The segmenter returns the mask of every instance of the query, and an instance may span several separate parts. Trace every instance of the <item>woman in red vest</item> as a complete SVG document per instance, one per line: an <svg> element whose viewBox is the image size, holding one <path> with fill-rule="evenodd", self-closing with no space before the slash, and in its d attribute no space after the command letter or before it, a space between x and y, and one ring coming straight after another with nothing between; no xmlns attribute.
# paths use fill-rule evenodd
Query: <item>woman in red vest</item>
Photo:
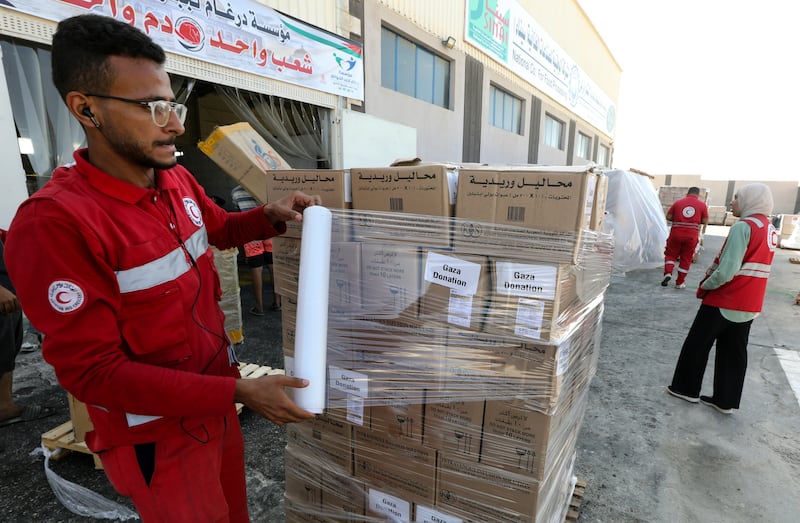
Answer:
<svg viewBox="0 0 800 523"><path fill-rule="evenodd" d="M760 183L753 183L740 188L731 203L733 215L741 218L732 226L720 252L698 287L697 294L702 303L683 345L668 393L692 403L701 402L726 415L739 408L747 364L747 346L752 322L762 309L771 265L779 237L769 218L773 208L773 199L769 187ZM699 395L710 350L716 341L716 351L713 390L713 396Z"/></svg>

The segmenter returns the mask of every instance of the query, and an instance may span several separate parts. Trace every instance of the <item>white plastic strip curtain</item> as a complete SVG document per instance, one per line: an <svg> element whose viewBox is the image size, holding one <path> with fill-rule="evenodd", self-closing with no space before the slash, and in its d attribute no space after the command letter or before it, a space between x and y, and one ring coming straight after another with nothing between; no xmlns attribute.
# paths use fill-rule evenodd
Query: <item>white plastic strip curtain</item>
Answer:
<svg viewBox="0 0 800 523"><path fill-rule="evenodd" d="M230 87L215 85L217 92L237 117L247 122L273 146L280 155L316 162L312 167L325 168L330 167L330 156L324 121L327 117L326 110L309 104L273 96L245 91Z"/></svg>
<svg viewBox="0 0 800 523"><path fill-rule="evenodd" d="M196 79L192 78L187 78L175 75L171 75L170 79L171 81L171 87L177 103L185 104L192 92L196 83Z"/></svg>
<svg viewBox="0 0 800 523"><path fill-rule="evenodd" d="M71 161L74 150L85 145L85 136L80 125L70 114L52 82L51 75L51 54L49 50L35 48L2 40L3 64L13 110L13 117L20 137L30 140L33 151L26 155L37 177L37 183L39 187L49 178L54 168Z"/></svg>

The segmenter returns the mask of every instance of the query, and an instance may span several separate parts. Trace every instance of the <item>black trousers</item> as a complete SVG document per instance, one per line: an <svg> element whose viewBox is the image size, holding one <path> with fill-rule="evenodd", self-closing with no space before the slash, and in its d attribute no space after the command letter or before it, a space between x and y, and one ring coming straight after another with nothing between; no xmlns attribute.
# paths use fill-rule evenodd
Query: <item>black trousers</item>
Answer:
<svg viewBox="0 0 800 523"><path fill-rule="evenodd" d="M713 400L720 408L739 408L747 365L747 347L752 320L741 323L732 322L725 319L718 308L705 305L701 305L682 347L671 385L672 389L688 396L696 397L700 395L703 378L711 348L716 341L716 350L713 386Z"/></svg>

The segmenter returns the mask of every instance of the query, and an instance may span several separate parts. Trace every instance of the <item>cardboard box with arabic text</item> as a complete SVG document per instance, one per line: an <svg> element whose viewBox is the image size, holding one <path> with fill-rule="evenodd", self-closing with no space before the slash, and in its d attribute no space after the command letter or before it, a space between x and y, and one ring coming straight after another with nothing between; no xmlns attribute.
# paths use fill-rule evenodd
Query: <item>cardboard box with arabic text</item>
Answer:
<svg viewBox="0 0 800 523"><path fill-rule="evenodd" d="M529 251L530 257L552 261L574 263L577 258L583 231L590 226L595 202L596 175L592 165L582 166L537 166L467 169L459 170L455 216L459 219L454 230L454 246L457 251L470 249L474 252L490 255L516 247L528 249L531 244L537 245L537 249Z"/></svg>
<svg viewBox="0 0 800 523"><path fill-rule="evenodd" d="M296 191L300 191L310 195L315 195L321 198L323 206L330 209L348 209L351 205L349 171L324 169L308 170L293 170L266 171L266 195L270 201L275 201ZM349 240L350 228L345 224L332 224L332 241L345 241ZM300 238L302 231L302 222L287 222L287 229L283 236L293 238ZM337 214L335 219L344 220L343 214Z"/></svg>
<svg viewBox="0 0 800 523"><path fill-rule="evenodd" d="M351 182L353 198L353 209L361 211L379 211L402 214L402 220L388 217L382 221L383 227L377 227L380 232L385 233L387 228L393 233L392 241L439 247L449 247L451 240L451 221L441 219L452 217L456 193L457 173L454 167L447 164L420 163L415 165L378 168L351 168ZM367 219L356 219L354 226L356 236L371 237L371 231L364 230L382 223L372 223Z"/></svg>
<svg viewBox="0 0 800 523"><path fill-rule="evenodd" d="M267 203L267 179L265 174L267 170L275 170L290 169L289 164L275 151L273 147L246 122L241 122L234 124L217 127L205 140L198 143L198 148L209 157L225 172L262 204Z"/></svg>

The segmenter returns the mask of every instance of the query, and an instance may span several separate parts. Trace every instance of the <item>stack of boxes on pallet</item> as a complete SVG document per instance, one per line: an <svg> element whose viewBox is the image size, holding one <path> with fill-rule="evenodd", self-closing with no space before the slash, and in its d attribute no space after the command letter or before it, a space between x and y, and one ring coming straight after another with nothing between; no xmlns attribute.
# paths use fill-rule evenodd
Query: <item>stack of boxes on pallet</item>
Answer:
<svg viewBox="0 0 800 523"><path fill-rule="evenodd" d="M589 169L475 166L458 170L448 165L419 164L382 169L354 169L352 174L339 171L286 171L288 165L244 123L217 129L200 148L259 199L274 199L294 189L321 195L325 206L335 210L329 296L328 340L328 408L324 416L288 428L286 493L287 521L550 521L563 520L570 489L576 437L582 421L587 387L595 370L602 313L602 297L610 274L611 238L599 232L604 210L605 179ZM300 227L292 227L274 243L275 283L284 300L283 340L287 372L292 372L300 242Z"/></svg>
<svg viewBox="0 0 800 523"><path fill-rule="evenodd" d="M316 419L287 427L286 470L286 522L357 521L563 521L571 491L576 440L584 416L588 386L596 368L605 290L609 282L613 244L610 236L601 232L607 179L590 168L481 166L468 169L447 164L419 164L376 169L351 169L349 173L330 171L276 171L267 175L269 199L280 197L277 187L319 194L333 213L328 322L318 326L328 329L328 409ZM283 345L287 374L292 374L300 241L298 231L290 230L273 244L276 290L283 296ZM323 178L336 189L326 192L320 184Z"/></svg>
<svg viewBox="0 0 800 523"><path fill-rule="evenodd" d="M688 186L661 186L658 191L659 199L665 214L674 202L686 196L690 187ZM708 203L709 189L706 188L698 187L700 191L699 198L702 201Z"/></svg>

